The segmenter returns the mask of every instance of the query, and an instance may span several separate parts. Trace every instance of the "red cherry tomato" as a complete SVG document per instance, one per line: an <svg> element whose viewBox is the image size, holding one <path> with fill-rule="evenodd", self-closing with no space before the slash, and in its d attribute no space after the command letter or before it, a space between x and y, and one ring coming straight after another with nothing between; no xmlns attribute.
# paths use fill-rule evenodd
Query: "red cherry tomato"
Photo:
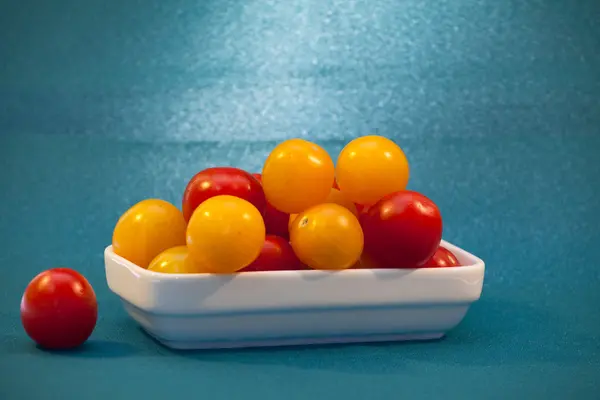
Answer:
<svg viewBox="0 0 600 400"><path fill-rule="evenodd" d="M459 266L459 262L455 255L449 250L441 246L439 246L434 254L422 267L429 268L439 268L452 267Z"/></svg>
<svg viewBox="0 0 600 400"><path fill-rule="evenodd" d="M231 167L216 167L206 169L195 175L189 182L184 192L182 208L185 220L189 221L195 209L204 201L212 197L219 195L228 195L237 197L245 200L249 202L253 205L263 214L266 206L266 199L260 183L249 173L240 169Z"/></svg>
<svg viewBox="0 0 600 400"><path fill-rule="evenodd" d="M267 235L263 246L257 259L248 266L242 270L242 272L259 271L267 271L294 270L303 269L290 244L286 239L273 235Z"/></svg>
<svg viewBox="0 0 600 400"><path fill-rule="evenodd" d="M267 201L267 204L264 211L263 215L267 234L279 236L289 240L289 229L288 231L289 214L283 212L278 210L274 207ZM262 185L262 176L258 173L254 173L253 175Z"/></svg>
<svg viewBox="0 0 600 400"><path fill-rule="evenodd" d="M27 287L21 301L21 320L26 333L43 348L52 349L67 349L79 346L87 340L93 331L97 321L97 303L95 294L91 285L81 274L73 270L65 268L55 268L41 273L32 280Z"/></svg>
<svg viewBox="0 0 600 400"><path fill-rule="evenodd" d="M438 208L430 199L419 193L412 191L401 191L386 195L380 200L359 216L365 237L365 250L377 265L389 268L413 268L421 266L433 256L440 243L442 235L442 219Z"/></svg>

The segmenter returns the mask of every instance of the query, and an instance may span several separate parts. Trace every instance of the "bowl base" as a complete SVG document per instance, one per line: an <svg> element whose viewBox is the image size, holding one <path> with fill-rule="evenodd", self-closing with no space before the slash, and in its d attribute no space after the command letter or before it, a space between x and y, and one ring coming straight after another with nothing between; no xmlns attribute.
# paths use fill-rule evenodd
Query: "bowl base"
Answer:
<svg viewBox="0 0 600 400"><path fill-rule="evenodd" d="M361 343L389 342L408 341L420 341L441 339L445 334L441 332L413 333L400 334L384 334L362 335L343 337L322 337L276 338L254 339L248 340L244 339L240 340L221 341L217 340L213 341L188 341L170 340L159 337L146 330L144 331L161 344L167 347L178 350L226 349L261 347L272 347L295 346Z"/></svg>

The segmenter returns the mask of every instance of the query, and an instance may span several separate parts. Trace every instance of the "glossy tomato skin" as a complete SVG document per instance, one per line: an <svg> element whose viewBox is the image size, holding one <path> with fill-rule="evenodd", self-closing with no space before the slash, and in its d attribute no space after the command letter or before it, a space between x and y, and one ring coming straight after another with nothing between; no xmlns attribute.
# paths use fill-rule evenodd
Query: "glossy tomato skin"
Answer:
<svg viewBox="0 0 600 400"><path fill-rule="evenodd" d="M241 271L242 272L261 271L271 271L292 270L305 269L296 256L289 242L284 238L274 235L267 235L259 256L255 261Z"/></svg>
<svg viewBox="0 0 600 400"><path fill-rule="evenodd" d="M354 139L344 147L338 156L335 173L338 186L348 199L356 203L368 205L373 204L386 195L405 189L409 180L410 170L408 161L403 151L395 142L382 136L376 135L368 135Z"/></svg>
<svg viewBox="0 0 600 400"><path fill-rule="evenodd" d="M423 195L413 191L400 191L385 196L380 200L361 214L360 219L365 237L365 251L373 260L376 264L384 268L413 268L420 267L433 256L440 243L442 235L442 220L440 212L435 203Z"/></svg>
<svg viewBox="0 0 600 400"><path fill-rule="evenodd" d="M168 274L205 273L202 266L195 262L189 255L189 249L185 246L178 246L166 250L161 253L150 262L148 269L150 271Z"/></svg>
<svg viewBox="0 0 600 400"><path fill-rule="evenodd" d="M43 272L35 277L27 287L21 301L21 320L26 333L40 346L47 349L66 349L78 347L86 341L93 331L97 321L98 308L95 294L91 284L79 273L69 268L55 268Z"/></svg>
<svg viewBox="0 0 600 400"><path fill-rule="evenodd" d="M350 268L358 262L364 247L364 239L363 232L358 219L350 210L338 204L325 203L312 207L299 214L290 224L290 242L295 253L301 262L311 268L322 270L340 270Z"/></svg>
<svg viewBox="0 0 600 400"><path fill-rule="evenodd" d="M454 254L449 250L441 246L439 246L432 257L422 266L428 268L440 268L455 267L460 265L458 260Z"/></svg>
<svg viewBox="0 0 600 400"><path fill-rule="evenodd" d="M201 272L230 274L239 271L252 263L259 255L265 240L266 233L262 214L252 204L245 200L234 196L226 195L219 195L211 198L203 202L194 213L187 226L186 241L189 257L195 268L199 268Z"/></svg>
<svg viewBox="0 0 600 400"><path fill-rule="evenodd" d="M137 203L126 211L119 219L113 231L112 244L114 253L143 268L147 268L152 259L163 251L176 246L185 245L186 222L181 211L171 203L158 199L147 199Z"/></svg>
<svg viewBox="0 0 600 400"><path fill-rule="evenodd" d="M262 186L251 174L243 170L232 167L215 167L203 170L196 174L189 182L184 192L182 207L184 217L186 221L189 221L194 211L201 203L210 198L219 195L228 195L241 198L249 202L253 205L263 214L266 206L266 201Z"/></svg>
<svg viewBox="0 0 600 400"><path fill-rule="evenodd" d="M279 210L288 213L298 213L306 209L323 202L328 195L335 177L335 167L333 161L325 149L315 143L297 138L282 141L274 148L265 161L262 172L262 181L265 194L269 203Z"/></svg>
<svg viewBox="0 0 600 400"><path fill-rule="evenodd" d="M263 213L264 220L267 234L279 236L289 240L289 235L288 224L290 217L290 215L279 210L274 207L267 201L265 209ZM262 176L258 173L254 173L253 175L262 185Z"/></svg>

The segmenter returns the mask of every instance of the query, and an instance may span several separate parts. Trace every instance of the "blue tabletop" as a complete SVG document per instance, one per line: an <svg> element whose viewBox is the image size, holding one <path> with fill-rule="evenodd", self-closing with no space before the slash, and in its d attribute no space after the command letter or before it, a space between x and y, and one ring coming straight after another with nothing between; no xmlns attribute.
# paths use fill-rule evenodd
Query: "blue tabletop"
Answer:
<svg viewBox="0 0 600 400"><path fill-rule="evenodd" d="M517 398L572 399L598 398L600 364L598 267L600 172L600 5L597 1L393 0L220 0L4 1L0 17L0 261L0 399L118 399L143 398L278 399ZM102 255L118 216L134 202L154 196L179 204L187 179L207 166L232 165L258 172L271 147L285 138L304 137L322 144L334 156L348 140L372 132L394 139L405 149L412 168L410 187L426 194L439 204L445 220L444 238L482 257L488 265L483 295L456 329L440 342L356 345L194 352L176 352L160 346L141 332L106 285ZM77 268L91 281L99 300L99 322L89 342L77 352L53 353L40 350L26 337L19 320L19 302L25 286L38 272L59 265Z"/></svg>

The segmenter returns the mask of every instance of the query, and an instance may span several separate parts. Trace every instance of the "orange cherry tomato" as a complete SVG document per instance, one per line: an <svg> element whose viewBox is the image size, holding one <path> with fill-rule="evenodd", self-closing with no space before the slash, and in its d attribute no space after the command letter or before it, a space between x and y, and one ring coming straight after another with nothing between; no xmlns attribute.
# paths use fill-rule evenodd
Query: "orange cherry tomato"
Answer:
<svg viewBox="0 0 600 400"><path fill-rule="evenodd" d="M166 250L161 253L154 259L150 263L148 269L150 271L171 274L199 273L206 272L201 267L201 265L193 261L189 256L189 251L187 246L178 246Z"/></svg>
<svg viewBox="0 0 600 400"><path fill-rule="evenodd" d="M169 202L157 199L147 199L136 204L123 214L118 221L113 232L112 244L114 253L143 268L147 268L150 262L159 254L169 248L185 244L186 223L181 211Z"/></svg>
<svg viewBox="0 0 600 400"><path fill-rule="evenodd" d="M336 270L351 268L359 259L363 250L364 240L362 229L356 216L346 208L336 204L326 203L311 208L299 214L292 224L290 235L292 248L302 263L313 269Z"/></svg>
<svg viewBox="0 0 600 400"><path fill-rule="evenodd" d="M207 272L218 273L234 273L249 265L259 256L266 236L263 218L259 210L246 200L228 195L221 195L210 198L199 205L194 212L188 224L187 233L187 243L190 257Z"/></svg>
<svg viewBox="0 0 600 400"><path fill-rule="evenodd" d="M374 135L357 138L346 145L339 155L336 166L336 179L341 191L350 200L358 204L369 205L373 204L386 195L406 188L409 178L409 165L406 157L401 148L392 141L381 136Z"/></svg>
<svg viewBox="0 0 600 400"><path fill-rule="evenodd" d="M339 189L331 188L330 193L324 203L331 203L340 205L351 211L354 215L358 216L359 214L356 205L346 197L346 195L342 193Z"/></svg>
<svg viewBox="0 0 600 400"><path fill-rule="evenodd" d="M328 196L334 180L335 168L332 160L325 150L316 144L300 139L292 139L281 143L271 152L266 161L262 173L262 183L267 201L277 209L288 214L299 213L312 206L322 203Z"/></svg>

